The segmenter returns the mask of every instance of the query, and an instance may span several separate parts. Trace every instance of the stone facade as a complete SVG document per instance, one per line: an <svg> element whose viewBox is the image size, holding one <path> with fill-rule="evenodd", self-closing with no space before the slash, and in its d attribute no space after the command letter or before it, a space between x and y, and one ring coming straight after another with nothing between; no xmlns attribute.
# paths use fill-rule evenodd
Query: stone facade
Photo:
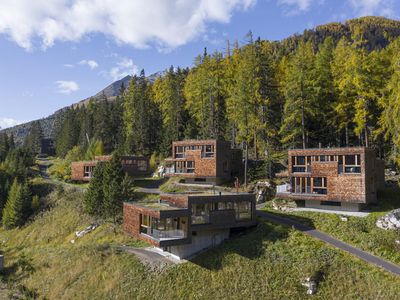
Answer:
<svg viewBox="0 0 400 300"><path fill-rule="evenodd" d="M289 150L288 155L288 173L291 185L291 190L286 192L279 192L276 197L298 200L305 200L309 207L314 207L315 205L324 206L340 207L342 203L352 203L355 205L343 205L343 208L360 207L366 204L377 202L377 191L384 186L384 162L376 157L375 150L363 147L355 147L353 148L339 148L317 149Z"/></svg>
<svg viewBox="0 0 400 300"><path fill-rule="evenodd" d="M229 236L229 232L231 228L244 228L256 225L256 219L255 194L227 194L209 195L205 194L191 195L176 195L168 194L161 195L158 203L124 203L123 210L123 228L128 234L172 253L180 257L187 257L203 249L217 244L216 241L221 241ZM156 226L160 221L168 223L175 221L178 227L173 230L179 230L183 233L180 237L168 238L157 238L161 235L155 237L142 231L144 226L146 231L148 227L152 227L151 232L159 230ZM152 217L152 224L144 223L143 218ZM203 222L199 222L199 216Z"/></svg>
<svg viewBox="0 0 400 300"><path fill-rule="evenodd" d="M95 160L91 161L80 161L71 163L71 180L76 181L89 182L92 176L95 166L100 162L106 162L111 160L112 156L107 155L105 156L95 156ZM139 176L146 175L150 173L150 169L149 160L147 157L127 156L121 156L121 163L124 170L128 175L133 176ZM90 172L87 172L88 168Z"/></svg>
<svg viewBox="0 0 400 300"><path fill-rule="evenodd" d="M226 141L212 140L188 140L182 141L172 142L172 158L165 160L173 171L166 174L166 176L180 176L185 178L187 182L210 182L215 183L228 181L235 177L240 177L243 171L242 152L240 149L231 149L230 143ZM179 166L185 166L188 162L194 165L189 171L186 167ZM208 148L213 150L210 152L206 152ZM177 149L183 149L178 154Z"/></svg>

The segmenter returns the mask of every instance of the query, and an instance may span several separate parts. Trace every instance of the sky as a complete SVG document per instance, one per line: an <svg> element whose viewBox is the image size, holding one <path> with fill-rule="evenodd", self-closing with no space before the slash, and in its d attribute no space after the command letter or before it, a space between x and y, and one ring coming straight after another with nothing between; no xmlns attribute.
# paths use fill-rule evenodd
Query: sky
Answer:
<svg viewBox="0 0 400 300"><path fill-rule="evenodd" d="M394 0L146 0L0 0L0 127L4 128L28 121L48 116L57 110L93 95L114 81L128 75L137 74L143 68L147 75L167 69L172 65L184 67L191 66L196 56L203 53L205 46L210 53L216 50L225 51L227 40L245 43L246 33L251 30L254 36L270 40L279 40L318 25L368 15L383 16L399 20L400 10L400 1Z"/></svg>

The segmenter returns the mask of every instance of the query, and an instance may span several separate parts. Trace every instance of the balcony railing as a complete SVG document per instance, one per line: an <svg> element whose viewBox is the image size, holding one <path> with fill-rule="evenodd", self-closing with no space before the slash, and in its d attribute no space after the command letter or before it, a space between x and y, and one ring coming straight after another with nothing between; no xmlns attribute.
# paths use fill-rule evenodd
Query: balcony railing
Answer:
<svg viewBox="0 0 400 300"><path fill-rule="evenodd" d="M178 229L174 230L160 230L154 229L147 227L141 227L141 233L149 236L154 239L158 240L162 240L181 239L186 238L186 232L183 230Z"/></svg>

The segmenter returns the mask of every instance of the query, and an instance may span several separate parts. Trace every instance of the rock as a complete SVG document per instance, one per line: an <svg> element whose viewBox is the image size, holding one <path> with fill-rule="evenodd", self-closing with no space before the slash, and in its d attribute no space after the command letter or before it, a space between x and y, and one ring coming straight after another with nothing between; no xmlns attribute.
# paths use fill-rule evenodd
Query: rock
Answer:
<svg viewBox="0 0 400 300"><path fill-rule="evenodd" d="M74 244L75 242L74 238L73 240L70 240L70 243Z"/></svg>
<svg viewBox="0 0 400 300"><path fill-rule="evenodd" d="M340 216L341 221L347 222L348 221L348 217L344 216Z"/></svg>
<svg viewBox="0 0 400 300"><path fill-rule="evenodd" d="M307 293L308 295L312 295L316 293L317 289L317 282L313 280L310 279L312 278L306 278L305 282L302 283L303 286L307 287Z"/></svg>
<svg viewBox="0 0 400 300"><path fill-rule="evenodd" d="M93 224L89 226L84 230L75 232L76 237L81 237L94 230L98 227L97 226L96 224Z"/></svg>
<svg viewBox="0 0 400 300"><path fill-rule="evenodd" d="M400 209L396 209L392 211L383 216L376 221L376 226L379 228L387 230L391 230L400 229Z"/></svg>

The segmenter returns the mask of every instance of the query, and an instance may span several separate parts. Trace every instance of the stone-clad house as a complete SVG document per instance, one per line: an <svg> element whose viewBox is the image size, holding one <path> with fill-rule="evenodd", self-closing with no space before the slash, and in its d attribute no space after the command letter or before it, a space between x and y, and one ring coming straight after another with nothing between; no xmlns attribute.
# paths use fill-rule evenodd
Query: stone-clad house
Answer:
<svg viewBox="0 0 400 300"><path fill-rule="evenodd" d="M311 208L320 208L340 210L359 210L368 204L377 202L377 191L384 186L384 164L383 160L377 158L374 150L366 147L348 147L343 148L303 149L288 150L288 175L290 180L289 184L283 185L277 187L277 197L296 200L299 205Z"/></svg>
<svg viewBox="0 0 400 300"><path fill-rule="evenodd" d="M255 194L165 194L160 196L158 202L125 202L123 208L123 230L133 236L149 243L161 250L166 251L180 258L187 258L204 249L217 245L230 236L231 228L246 228L256 225L255 204Z"/></svg>
<svg viewBox="0 0 400 300"><path fill-rule="evenodd" d="M104 156L96 156L94 161L80 161L71 163L71 180L75 181L88 182L92 177L94 170L96 166L99 162L110 161L113 156L108 155ZM136 176L145 175L150 173L150 169L149 160L147 157L142 157L126 155L121 157L121 163L124 170L128 175L132 176Z"/></svg>
<svg viewBox="0 0 400 300"><path fill-rule="evenodd" d="M187 140L183 141L176 141L172 143L172 158L166 159L166 172L165 176L169 177L174 176L183 177L187 183L191 182L196 183L218 183L231 180L232 178L241 176L243 171L242 156L242 151L239 149L232 149L230 142L218 140Z"/></svg>

